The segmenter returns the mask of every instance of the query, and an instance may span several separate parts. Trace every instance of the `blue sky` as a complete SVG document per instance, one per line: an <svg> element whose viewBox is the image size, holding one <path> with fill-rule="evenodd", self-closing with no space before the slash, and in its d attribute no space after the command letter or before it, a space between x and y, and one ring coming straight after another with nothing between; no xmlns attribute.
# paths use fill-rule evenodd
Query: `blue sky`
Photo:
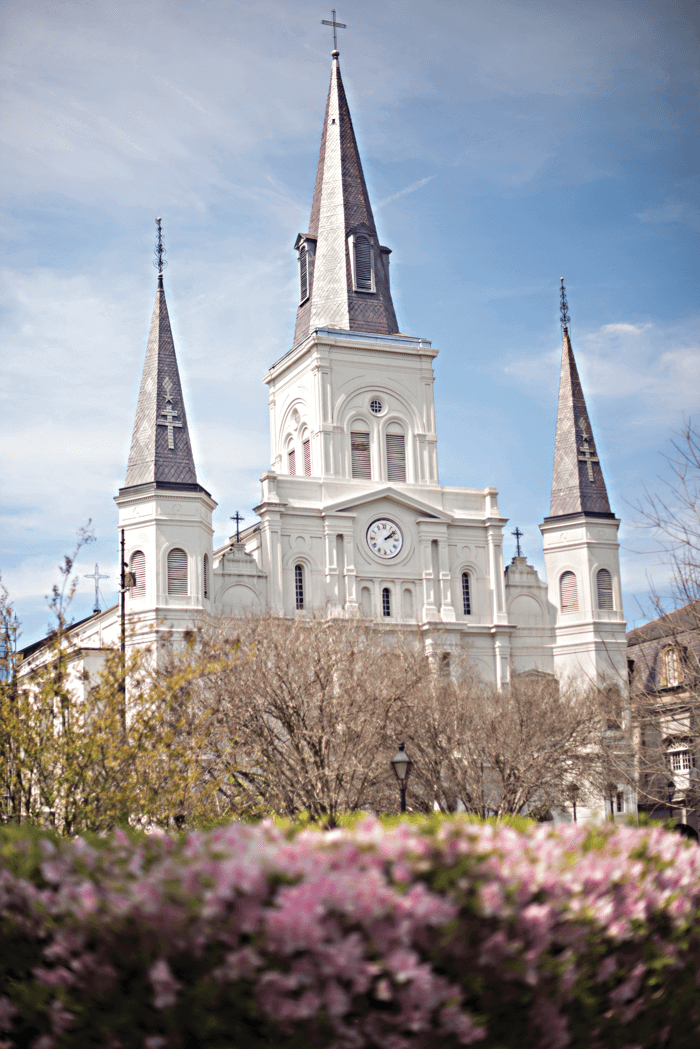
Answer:
<svg viewBox="0 0 700 1049"><path fill-rule="evenodd" d="M349 0L337 15L349 28L340 32L341 65L381 240L392 248L393 293L401 331L430 338L439 349L435 388L441 483L498 487L500 511L509 518L505 553L512 556L510 531L519 524L530 561L542 568L539 523L548 510L559 368L558 286L566 277L574 344L613 507L624 522L622 560L628 620L643 622L650 579L663 586L666 570L636 522L632 504L659 486L672 434L700 405L698 321L698 8L684 0L529 1ZM2 195L5 262L0 298L3 340L0 569L22 619L25 643L40 635L48 620L45 598L79 527L91 519L98 539L82 556L75 616L90 612L93 584L81 577L100 561L105 602L116 599L116 494L123 480L156 280L151 263L156 215L162 216L169 263L165 281L200 478L220 503L214 519L218 541L229 535L228 516L238 509L250 520L269 455L265 371L291 344L296 296L294 238L307 227L330 65L329 9L315 0L137 0L47 3L9 1L3 16Z"/></svg>

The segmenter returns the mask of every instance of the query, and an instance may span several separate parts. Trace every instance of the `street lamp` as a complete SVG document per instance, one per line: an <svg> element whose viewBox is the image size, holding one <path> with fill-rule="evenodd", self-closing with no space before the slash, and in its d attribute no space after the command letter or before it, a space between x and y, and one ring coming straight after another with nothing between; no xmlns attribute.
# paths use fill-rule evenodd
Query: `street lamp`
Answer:
<svg viewBox="0 0 700 1049"><path fill-rule="evenodd" d="M401 742L397 753L391 760L391 764L399 785L401 802L400 810L401 814L406 812L406 788L410 773L413 764L405 750L405 744Z"/></svg>

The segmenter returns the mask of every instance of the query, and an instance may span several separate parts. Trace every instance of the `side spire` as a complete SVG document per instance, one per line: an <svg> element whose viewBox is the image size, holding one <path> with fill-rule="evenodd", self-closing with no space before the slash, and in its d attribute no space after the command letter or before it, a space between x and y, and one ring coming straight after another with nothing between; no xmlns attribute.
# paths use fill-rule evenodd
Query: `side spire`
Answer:
<svg viewBox="0 0 700 1049"><path fill-rule="evenodd" d="M136 413L125 483L125 488L152 483L166 487L198 487L173 339L163 285L163 270L167 264L163 257L165 250L162 240L161 218L156 220L158 234L154 264L158 270L158 283Z"/></svg>
<svg viewBox="0 0 700 1049"><path fill-rule="evenodd" d="M295 345L315 328L326 327L380 334L396 334L398 329L389 283L389 249L380 245L340 72L338 50L332 52L332 68L308 233L298 235L295 247L299 255L300 275L300 296L295 335Z"/></svg>
<svg viewBox="0 0 700 1049"><path fill-rule="evenodd" d="M596 516L612 517L606 488L572 348L569 333L570 319L563 278L561 278L560 306L563 341L550 518L581 513Z"/></svg>

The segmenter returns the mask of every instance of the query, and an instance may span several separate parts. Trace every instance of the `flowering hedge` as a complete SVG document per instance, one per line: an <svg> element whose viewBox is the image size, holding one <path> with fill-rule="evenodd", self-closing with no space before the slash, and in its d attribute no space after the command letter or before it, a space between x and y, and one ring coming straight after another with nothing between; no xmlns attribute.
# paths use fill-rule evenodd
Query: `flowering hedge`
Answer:
<svg viewBox="0 0 700 1049"><path fill-rule="evenodd" d="M525 830L458 819L385 829L373 819L330 833L238 825L177 839L154 835L135 843L120 832L107 840L5 844L0 860L0 1046L45 1048L82 1047L165 1049L171 1047L310 1049L317 1047L403 1049L467 1046L551 1049L562 1047L694 1047L700 1042L700 847L661 829L536 827Z"/></svg>

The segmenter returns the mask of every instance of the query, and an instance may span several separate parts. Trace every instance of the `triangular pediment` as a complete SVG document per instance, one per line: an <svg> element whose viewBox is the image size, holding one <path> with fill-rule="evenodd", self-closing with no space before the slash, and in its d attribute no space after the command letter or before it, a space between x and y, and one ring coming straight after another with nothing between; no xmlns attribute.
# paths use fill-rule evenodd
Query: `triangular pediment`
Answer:
<svg viewBox="0 0 700 1049"><path fill-rule="evenodd" d="M382 500L392 501L414 512L419 516L446 522L452 521L453 515L438 509L402 491L396 489L388 485L373 491L351 496L327 505L323 507L323 513L333 513L351 511L358 507Z"/></svg>

